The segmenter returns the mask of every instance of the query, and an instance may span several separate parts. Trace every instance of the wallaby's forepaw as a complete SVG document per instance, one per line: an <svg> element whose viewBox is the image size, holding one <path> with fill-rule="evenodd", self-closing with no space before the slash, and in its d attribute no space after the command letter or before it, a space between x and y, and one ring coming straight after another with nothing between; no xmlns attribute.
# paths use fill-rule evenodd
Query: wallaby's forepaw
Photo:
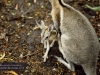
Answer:
<svg viewBox="0 0 100 75"><path fill-rule="evenodd" d="M45 54L44 57L43 55L44 61L42 62L46 62L46 60L48 57L49 56Z"/></svg>

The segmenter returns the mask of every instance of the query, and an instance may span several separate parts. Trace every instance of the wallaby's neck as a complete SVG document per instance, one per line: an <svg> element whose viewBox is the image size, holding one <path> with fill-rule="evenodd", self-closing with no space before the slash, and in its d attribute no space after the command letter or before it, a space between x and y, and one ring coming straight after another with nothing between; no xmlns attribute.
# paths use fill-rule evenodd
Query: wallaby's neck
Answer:
<svg viewBox="0 0 100 75"><path fill-rule="evenodd" d="M50 1L53 8L54 7L55 7L60 5L58 1L59 0L52 0Z"/></svg>

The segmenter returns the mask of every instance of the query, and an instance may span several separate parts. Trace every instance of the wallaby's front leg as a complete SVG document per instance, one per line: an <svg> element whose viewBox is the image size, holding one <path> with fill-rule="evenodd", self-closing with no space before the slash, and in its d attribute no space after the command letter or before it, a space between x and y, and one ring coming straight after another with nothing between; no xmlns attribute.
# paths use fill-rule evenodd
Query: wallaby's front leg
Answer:
<svg viewBox="0 0 100 75"><path fill-rule="evenodd" d="M46 43L47 41L47 47L46 52L43 57L44 58L44 62L46 62L46 58L48 58L48 53L50 49L49 41L47 39Z"/></svg>
<svg viewBox="0 0 100 75"><path fill-rule="evenodd" d="M44 41L44 48L47 48L47 41Z"/></svg>
<svg viewBox="0 0 100 75"><path fill-rule="evenodd" d="M66 66L69 70L74 71L75 71L75 68L73 63L69 62L68 63L64 61L61 57L55 56L55 59L56 57L58 61Z"/></svg>
<svg viewBox="0 0 100 75"><path fill-rule="evenodd" d="M50 47L54 47L53 46L56 40L54 38L52 42L50 45Z"/></svg>

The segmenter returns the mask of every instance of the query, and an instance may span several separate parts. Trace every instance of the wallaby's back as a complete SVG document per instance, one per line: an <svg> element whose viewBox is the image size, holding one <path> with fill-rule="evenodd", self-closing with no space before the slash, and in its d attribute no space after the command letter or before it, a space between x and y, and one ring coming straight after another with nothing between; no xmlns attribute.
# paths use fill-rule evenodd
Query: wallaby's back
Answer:
<svg viewBox="0 0 100 75"><path fill-rule="evenodd" d="M84 69L87 75L96 75L96 70L95 72L96 68L95 66L96 66L98 54L100 50L100 44L97 37L96 33L88 19L81 13L77 10L70 6L64 3L63 0L56 0L59 2L60 8L60 24L61 36L61 40L63 51L65 54L66 60L70 61L76 64L82 65L82 66Z"/></svg>

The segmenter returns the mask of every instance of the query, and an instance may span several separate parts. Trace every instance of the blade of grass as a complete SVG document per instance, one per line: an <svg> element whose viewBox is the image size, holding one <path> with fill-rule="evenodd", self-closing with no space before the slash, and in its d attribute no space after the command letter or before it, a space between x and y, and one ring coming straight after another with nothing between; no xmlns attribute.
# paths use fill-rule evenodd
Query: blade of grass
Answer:
<svg viewBox="0 0 100 75"><path fill-rule="evenodd" d="M92 10L96 11L100 11L100 6L96 7L92 7L86 4L86 7Z"/></svg>

